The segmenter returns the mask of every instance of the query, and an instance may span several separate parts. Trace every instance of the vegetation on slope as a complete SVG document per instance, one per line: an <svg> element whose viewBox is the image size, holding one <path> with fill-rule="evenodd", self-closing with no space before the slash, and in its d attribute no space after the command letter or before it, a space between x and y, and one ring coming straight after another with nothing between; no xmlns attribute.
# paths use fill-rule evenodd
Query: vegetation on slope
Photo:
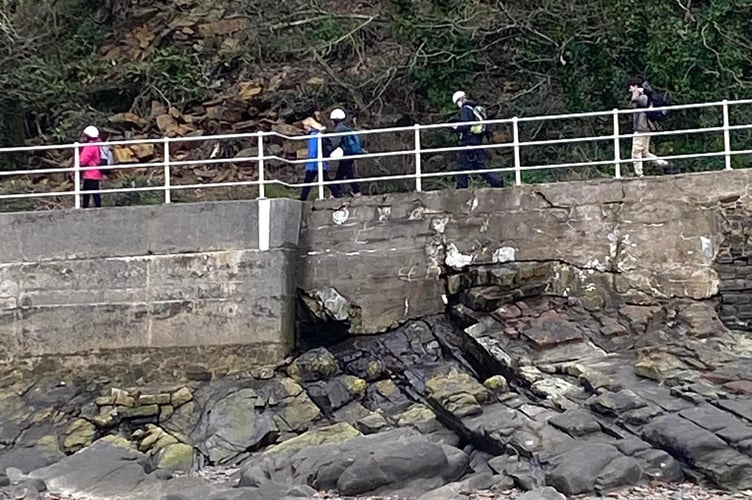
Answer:
<svg viewBox="0 0 752 500"><path fill-rule="evenodd" d="M605 0L508 2L483 0L255 0L184 0L147 2L143 0L59 0L55 2L0 0L0 81L0 145L74 140L83 123L107 124L114 138L267 129L292 124L310 112L341 105L356 114L359 126L368 127L441 121L454 113L449 96L461 87L486 104L495 118L608 109L626 106L625 81L629 75L645 74L653 84L670 91L675 103L747 98L752 77L751 0ZM527 164L613 158L612 144L525 148L522 160ZM522 128L523 141L611 132L610 118L562 122L530 123ZM678 136L657 141L662 152L675 154L722 147L722 136ZM667 127L719 125L721 110L674 113ZM752 123L752 108L732 108L733 123ZM222 144L222 153L231 155L253 145L241 142ZM720 160L683 163L687 169L718 168ZM451 134L425 135L426 146L450 142ZM439 156L427 160L428 168L445 169L451 158ZM366 165L374 173L410 168L406 165ZM579 170L575 173L547 172L535 176L592 175L599 172ZM23 156L1 166L25 166L29 160ZM495 162L508 166L510 154L497 153ZM734 135L735 147L747 141L747 132ZM500 126L495 140L507 141L509 132ZM64 164L65 157L49 157L42 164ZM295 158L296 148L286 147L281 153ZM385 139L408 144L410 136ZM375 141L368 149L378 151L382 145Z"/></svg>

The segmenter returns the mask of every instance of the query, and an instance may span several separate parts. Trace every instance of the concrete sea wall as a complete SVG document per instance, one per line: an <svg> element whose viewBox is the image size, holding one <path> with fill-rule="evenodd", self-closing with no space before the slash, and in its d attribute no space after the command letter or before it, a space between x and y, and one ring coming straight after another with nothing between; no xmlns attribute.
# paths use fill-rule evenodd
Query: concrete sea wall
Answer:
<svg viewBox="0 0 752 500"><path fill-rule="evenodd" d="M295 272L301 204L286 200L249 201L0 215L0 256L0 351L5 359L23 356L68 355L136 349L227 347L226 351L237 352L238 348L253 359L277 361L291 349L294 336Z"/></svg>
<svg viewBox="0 0 752 500"><path fill-rule="evenodd" d="M723 322L736 328L748 328L751 316L749 266L750 170L688 175L520 186L511 188L397 194L305 204L284 199L0 215L0 354L4 358L77 356L101 362L107 352L135 365L146 359L166 364L178 359L222 366L272 364L284 358L294 347L297 296L312 315L340 325L354 335L384 332L408 320L445 312L447 305L469 282L486 283L472 277L514 263L543 264L547 270L543 285L550 296L579 296L590 309L605 310L621 304L655 305L676 298L716 300ZM463 300L493 302L496 291L474 287Z"/></svg>

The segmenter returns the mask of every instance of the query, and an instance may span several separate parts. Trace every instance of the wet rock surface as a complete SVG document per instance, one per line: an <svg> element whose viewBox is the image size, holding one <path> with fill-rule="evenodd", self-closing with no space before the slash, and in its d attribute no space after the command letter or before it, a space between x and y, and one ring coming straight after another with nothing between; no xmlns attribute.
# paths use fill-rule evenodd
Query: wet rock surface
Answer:
<svg viewBox="0 0 752 500"><path fill-rule="evenodd" d="M506 264L457 272L446 315L422 318L378 336L351 337L328 348L318 347L294 357L282 365L215 380L185 380L170 386L153 386L144 380L129 386L104 379L50 379L16 370L0 378L0 498L22 491L51 498L250 499L368 497L438 499L503 498L582 498L657 483L679 484L691 480L733 492L752 490L752 340L747 333L726 328L713 301L672 300L636 306L608 299L609 307L596 307L582 297L564 297L539 283L550 273L531 264Z"/></svg>

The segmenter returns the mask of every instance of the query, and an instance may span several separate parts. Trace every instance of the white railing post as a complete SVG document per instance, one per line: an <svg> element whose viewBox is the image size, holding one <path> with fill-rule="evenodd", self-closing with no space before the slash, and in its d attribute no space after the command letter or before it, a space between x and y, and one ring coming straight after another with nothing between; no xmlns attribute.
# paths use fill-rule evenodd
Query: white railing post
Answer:
<svg viewBox="0 0 752 500"><path fill-rule="evenodd" d="M263 137L263 132L258 130L257 135L257 142L258 168L259 194L259 199L266 198L265 193L265 169L264 160Z"/></svg>
<svg viewBox="0 0 752 500"><path fill-rule="evenodd" d="M324 192L324 185L323 152L323 148L322 133L320 132L316 134L317 146L317 160L318 182L318 199L322 200L325 199Z"/></svg>
<svg viewBox="0 0 752 500"><path fill-rule="evenodd" d="M165 204L171 204L171 193L170 189L171 183L170 158L170 152L169 139L166 135L163 139L163 149L164 179L164 194Z"/></svg>
<svg viewBox="0 0 752 500"><path fill-rule="evenodd" d="M512 119L513 133L514 164L515 174L515 185L522 185L521 176L521 170L520 147L518 117L514 116Z"/></svg>
<svg viewBox="0 0 752 500"><path fill-rule="evenodd" d="M614 149L615 171L615 178L621 178L621 164L620 141L620 131L619 116L619 112L618 108L613 108L613 119L614 141Z"/></svg>
<svg viewBox="0 0 752 500"><path fill-rule="evenodd" d="M74 146L74 162L73 166L74 172L74 206L77 210L81 208L81 187L80 164L80 154L79 143L75 141Z"/></svg>
<svg viewBox="0 0 752 500"><path fill-rule="evenodd" d="M415 123L414 128L415 152L415 182L416 192L422 192L422 175L421 152L420 125Z"/></svg>
<svg viewBox="0 0 752 500"><path fill-rule="evenodd" d="M723 122L724 145L725 167L726 170L732 170L731 151L731 140L729 127L730 127L728 100L722 100Z"/></svg>

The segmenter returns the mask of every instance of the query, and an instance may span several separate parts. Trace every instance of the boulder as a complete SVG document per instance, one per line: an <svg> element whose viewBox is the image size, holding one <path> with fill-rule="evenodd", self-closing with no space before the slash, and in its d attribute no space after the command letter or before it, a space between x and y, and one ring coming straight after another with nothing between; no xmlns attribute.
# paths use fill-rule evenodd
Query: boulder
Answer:
<svg viewBox="0 0 752 500"><path fill-rule="evenodd" d="M63 444L64 450L68 452L75 452L91 444L97 432L96 427L91 423L83 419L76 419L68 426Z"/></svg>
<svg viewBox="0 0 752 500"><path fill-rule="evenodd" d="M599 492L604 492L615 489L620 487L634 485L640 482L643 476L643 472L639 463L635 458L623 456L613 460L604 468L600 472L595 481L595 490Z"/></svg>
<svg viewBox="0 0 752 500"><path fill-rule="evenodd" d="M334 375L340 370L336 359L329 351L324 348L317 348L309 351L296 358L287 369L288 375L294 379L301 382L311 382L319 380L324 380Z"/></svg>
<svg viewBox="0 0 752 500"><path fill-rule="evenodd" d="M242 453L253 449L262 443L276 435L278 428L274 421L269 415L256 413L257 392L249 388L236 390L212 403L205 411L202 418L205 428L202 441L199 447L210 459L213 463L222 464Z"/></svg>
<svg viewBox="0 0 752 500"><path fill-rule="evenodd" d="M138 446L139 451L144 452L150 452L154 453L171 444L177 443L178 441L175 437L166 432L161 428L152 424L148 424L146 427L146 432L142 434L141 440Z"/></svg>
<svg viewBox="0 0 752 500"><path fill-rule="evenodd" d="M344 442L361 434L349 424L345 423L339 423L326 427L309 431L267 449L267 452L276 452L299 449L311 446Z"/></svg>
<svg viewBox="0 0 752 500"><path fill-rule="evenodd" d="M542 488L538 488L527 492L519 496L516 500L566 500L567 497L555 489L551 487L544 487Z"/></svg>
<svg viewBox="0 0 752 500"><path fill-rule="evenodd" d="M509 386L507 380L501 375L495 375L490 377L483 382L483 386L490 391L495 394L500 394L505 393L509 391Z"/></svg>
<svg viewBox="0 0 752 500"><path fill-rule="evenodd" d="M669 452L674 456L683 461L692 465L711 479L720 486L732 489L741 489L752 488L752 457L742 454L729 446L726 442L711 432L688 420L676 415L665 415L655 419L645 426L642 432L642 437L647 441Z"/></svg>
<svg viewBox="0 0 752 500"><path fill-rule="evenodd" d="M635 364L634 371L636 375L659 382L662 382L668 378L686 369L688 366L671 353L664 350L651 347L638 351L638 356Z"/></svg>
<svg viewBox="0 0 752 500"><path fill-rule="evenodd" d="M393 494L414 498L457 479L467 470L468 456L456 448L431 442L427 437L410 430L400 429L367 436L354 436L340 443L280 449L254 456L245 463L243 468L255 468L255 474L261 474L273 481L291 485L307 484L318 490L337 490L341 495L352 496L369 494L388 495Z"/></svg>
<svg viewBox="0 0 752 500"><path fill-rule="evenodd" d="M306 430L310 428L311 424L321 416L321 411L305 392L301 392L299 395L284 401L284 405L273 418L274 423L280 431L289 432L298 432Z"/></svg>
<svg viewBox="0 0 752 500"><path fill-rule="evenodd" d="M442 406L445 410L458 417L476 414L482 412L481 405L488 402L491 398L491 392L468 373L455 371L448 374L434 377L426 381L426 388L430 399Z"/></svg>
<svg viewBox="0 0 752 500"><path fill-rule="evenodd" d="M451 483L423 494L418 500L456 500L464 498L470 498L471 495L479 490L500 489L498 490L510 489L514 487L514 482L510 477L502 475L495 475L487 472L485 473L477 473L469 476L460 481Z"/></svg>
<svg viewBox="0 0 752 500"><path fill-rule="evenodd" d="M587 443L572 449L554 458L551 469L546 473L546 484L555 488L566 495L575 495L593 491L596 479L608 464L617 458L623 456L615 447L604 443Z"/></svg>
<svg viewBox="0 0 752 500"><path fill-rule="evenodd" d="M422 404L415 404L395 417L397 425L401 427L410 426L423 423L436 421L436 414L429 408Z"/></svg>
<svg viewBox="0 0 752 500"><path fill-rule="evenodd" d="M100 439L90 446L47 467L33 471L28 475L32 478L44 480L50 492L74 491L86 496L105 498L112 498L134 490L150 481L142 465L146 460L145 456L132 448L122 446L108 440Z"/></svg>
<svg viewBox="0 0 752 500"><path fill-rule="evenodd" d="M192 469L194 456L193 446L181 443L172 443L157 451L155 463L156 467L162 469L188 471Z"/></svg>
<svg viewBox="0 0 752 500"><path fill-rule="evenodd" d="M352 402L341 408L334 413L334 418L339 422L346 422L356 427L361 432L365 434L370 434L378 431L387 425L386 419L380 413L368 410L360 402Z"/></svg>
<svg viewBox="0 0 752 500"><path fill-rule="evenodd" d="M53 436L48 435L41 438L36 442L25 445L17 445L10 449L0 451L0 471L4 471L9 467L14 467L18 469L23 473L28 473L33 470L47 466L56 462L65 457L65 455L58 447L57 439Z"/></svg>
<svg viewBox="0 0 752 500"><path fill-rule="evenodd" d="M309 386L308 391L311 398L330 411L336 410L356 399L360 399L365 395L367 387L366 381L360 378L350 375L342 375L325 382L318 382Z"/></svg>
<svg viewBox="0 0 752 500"><path fill-rule="evenodd" d="M601 431L601 427L597 419L588 411L581 409L574 409L568 410L563 413L550 418L548 422L555 427L567 433L573 437L577 437Z"/></svg>

